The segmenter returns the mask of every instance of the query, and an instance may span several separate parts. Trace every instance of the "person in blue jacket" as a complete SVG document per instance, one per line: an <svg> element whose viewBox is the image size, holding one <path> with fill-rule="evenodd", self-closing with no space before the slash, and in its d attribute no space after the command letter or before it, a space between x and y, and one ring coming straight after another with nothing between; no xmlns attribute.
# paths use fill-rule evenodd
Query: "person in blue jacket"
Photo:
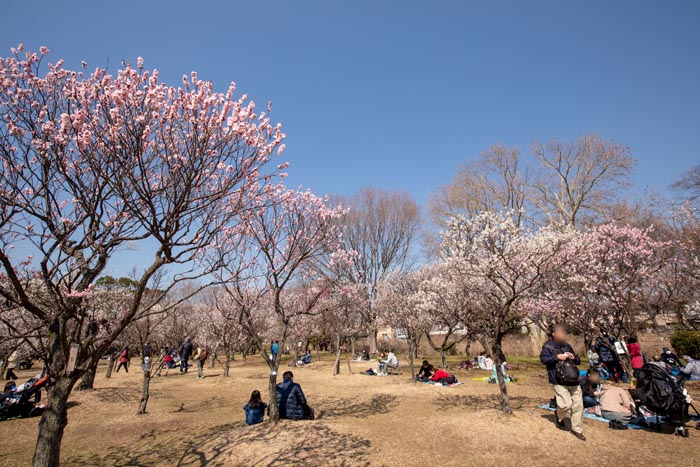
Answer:
<svg viewBox="0 0 700 467"><path fill-rule="evenodd" d="M254 390L251 395L249 402L244 407L246 417L245 421L247 425L254 425L263 422L265 411L267 408L267 404L262 401L260 392L258 390Z"/></svg>

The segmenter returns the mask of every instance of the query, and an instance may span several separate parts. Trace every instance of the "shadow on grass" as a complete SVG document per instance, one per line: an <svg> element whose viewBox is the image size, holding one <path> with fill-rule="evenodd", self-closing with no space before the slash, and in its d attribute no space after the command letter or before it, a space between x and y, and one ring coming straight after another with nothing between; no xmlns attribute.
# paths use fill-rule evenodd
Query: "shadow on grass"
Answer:
<svg viewBox="0 0 700 467"><path fill-rule="evenodd" d="M110 448L104 455L88 454L67 459L65 464L81 467L100 465L140 467L170 465L181 467L266 466L300 466L321 465L333 467L358 466L369 466L370 441L355 435L340 433L318 422L293 422L285 421L278 424L266 423L249 427L240 422L218 426L193 436L184 429L154 430L146 434L138 443Z"/></svg>
<svg viewBox="0 0 700 467"><path fill-rule="evenodd" d="M453 395L441 394L432 402L442 410L446 410L456 408L465 408L472 411L491 410L502 410L502 400L500 394L484 395ZM542 402L540 399L523 396L510 396L510 405L515 410L525 407L535 407Z"/></svg>
<svg viewBox="0 0 700 467"><path fill-rule="evenodd" d="M397 397L389 394L379 394L366 401L358 401L348 398L324 399L319 402L316 409L318 419L324 419L344 417L359 418L365 418L370 416L389 413L398 403L396 401Z"/></svg>

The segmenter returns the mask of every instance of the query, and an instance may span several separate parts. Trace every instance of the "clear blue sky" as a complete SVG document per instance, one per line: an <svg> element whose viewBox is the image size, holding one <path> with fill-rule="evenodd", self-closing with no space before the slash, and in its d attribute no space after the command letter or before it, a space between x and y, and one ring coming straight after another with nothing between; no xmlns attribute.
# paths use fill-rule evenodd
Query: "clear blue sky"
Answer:
<svg viewBox="0 0 700 467"><path fill-rule="evenodd" d="M367 185L410 191L422 204L430 192L450 179L458 165L494 143L522 146L557 136L566 139L591 130L630 146L639 163L635 178L640 185L664 190L683 171L700 160L700 1L410 1L287 1L274 2L192 1L45 1L3 2L0 47L5 55L19 41L36 50L42 43L52 50L51 58L65 57L68 66L77 67L82 58L93 66L144 57L146 66L159 68L163 81L178 85L182 74L194 70L223 90L231 79L261 105L273 100L273 118L282 122L288 137L284 159L291 161L289 183L306 185L319 193L350 193Z"/></svg>

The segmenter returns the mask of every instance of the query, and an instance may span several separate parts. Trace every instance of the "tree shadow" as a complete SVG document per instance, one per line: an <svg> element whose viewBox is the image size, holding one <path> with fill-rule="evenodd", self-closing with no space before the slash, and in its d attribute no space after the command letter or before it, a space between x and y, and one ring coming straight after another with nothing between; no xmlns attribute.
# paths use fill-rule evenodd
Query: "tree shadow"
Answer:
<svg viewBox="0 0 700 467"><path fill-rule="evenodd" d="M295 466L323 465L331 467L368 466L372 442L359 436L338 432L316 421L283 421L277 424L267 422L250 427L241 422L221 425L193 436L187 429L176 428L150 430L138 442L127 445L111 447L106 453L100 455L87 453L66 459L65 464L80 467L107 465L118 467L147 467L167 465L182 467L206 467Z"/></svg>
<svg viewBox="0 0 700 467"><path fill-rule="evenodd" d="M447 410L457 408L465 408L472 411L491 410L502 410L502 400L500 394L484 395L453 395L441 394L432 402L442 410ZM523 396L509 396L511 408L515 410L525 407L536 407L541 401L540 399Z"/></svg>
<svg viewBox="0 0 700 467"><path fill-rule="evenodd" d="M365 418L370 416L389 413L398 403L396 401L397 397L389 394L377 394L368 400L358 402L349 398L333 398L323 399L318 403L316 411L318 419L323 419L344 417L359 418Z"/></svg>
<svg viewBox="0 0 700 467"><path fill-rule="evenodd" d="M93 393L100 402L110 403L108 402L120 402L129 403L138 401L141 395L141 391L140 388L134 387L94 387ZM158 396L156 391L151 390L150 395L154 397Z"/></svg>

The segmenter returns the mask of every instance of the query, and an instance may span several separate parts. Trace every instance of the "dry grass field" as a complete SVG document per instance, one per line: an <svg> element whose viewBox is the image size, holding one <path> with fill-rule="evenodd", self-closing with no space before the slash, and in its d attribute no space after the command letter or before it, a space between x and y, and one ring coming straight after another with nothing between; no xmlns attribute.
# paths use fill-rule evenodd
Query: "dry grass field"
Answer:
<svg viewBox="0 0 700 467"><path fill-rule="evenodd" d="M63 466L462 466L627 466L696 466L700 464L700 431L692 430L690 439L646 431L612 431L603 423L585 419L586 443L578 441L571 434L555 430L552 413L536 408L551 397L542 367L522 360L513 372L519 381L508 386L516 409L513 416L504 416L499 410L498 387L470 379L485 374L480 371L455 371L464 385L444 387L410 383L406 368L402 376L372 377L359 374L371 364L354 362L352 376L343 365L343 374L332 378L330 360L293 370L316 411L318 420L244 426L242 407L253 389L266 390L266 367L255 357L244 367L239 361L226 379L220 368L206 369L207 377L199 381L194 374L154 378L148 415L136 416L141 377L137 371L104 379L102 368L92 392L74 392L62 452ZM30 463L38 419L16 419L0 423L0 465L24 466ZM700 384L691 383L688 389L700 399ZM33 373L29 371L20 372L20 381Z"/></svg>

